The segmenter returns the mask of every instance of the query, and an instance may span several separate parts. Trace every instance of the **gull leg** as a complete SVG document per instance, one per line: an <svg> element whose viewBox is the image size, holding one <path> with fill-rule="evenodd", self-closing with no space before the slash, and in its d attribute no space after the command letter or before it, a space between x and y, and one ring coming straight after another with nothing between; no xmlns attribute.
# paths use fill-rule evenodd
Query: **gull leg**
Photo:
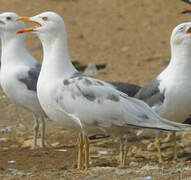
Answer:
<svg viewBox="0 0 191 180"><path fill-rule="evenodd" d="M45 127L46 125L45 120L43 116L41 116L41 120L42 124L41 129L41 142L42 148L45 148Z"/></svg>
<svg viewBox="0 0 191 180"><path fill-rule="evenodd" d="M170 133L169 131L167 137L162 141L166 143L170 141L171 141L172 135L171 131Z"/></svg>
<svg viewBox="0 0 191 180"><path fill-rule="evenodd" d="M159 163L163 163L163 161L161 153L160 144L159 139L159 135L157 134L155 138L155 144L157 148L158 157Z"/></svg>
<svg viewBox="0 0 191 180"><path fill-rule="evenodd" d="M123 157L124 155L123 150L123 146L124 142L123 144L123 138L121 136L120 141L120 166L124 166L123 165L122 161L123 163Z"/></svg>
<svg viewBox="0 0 191 180"><path fill-rule="evenodd" d="M85 171L88 171L89 167L89 145L88 138L85 134L84 138L84 142L85 156Z"/></svg>
<svg viewBox="0 0 191 180"><path fill-rule="evenodd" d="M34 147L32 148L37 148L37 139L39 127L38 116L34 114L33 113L33 117L35 121L34 126L34 136L33 134Z"/></svg>
<svg viewBox="0 0 191 180"><path fill-rule="evenodd" d="M120 166L123 167L125 166L125 164L127 153L127 137L123 138L122 136L120 139Z"/></svg>
<svg viewBox="0 0 191 180"><path fill-rule="evenodd" d="M83 139L82 134L79 135L78 148L78 167L77 165L78 170L81 170L82 168L82 162L83 148Z"/></svg>
<svg viewBox="0 0 191 180"><path fill-rule="evenodd" d="M172 133L173 137L172 135L173 139L174 145L174 160L177 160L178 159L177 154L177 150L176 137L176 132L174 132Z"/></svg>
<svg viewBox="0 0 191 180"><path fill-rule="evenodd" d="M125 137L124 144L123 149L124 147L123 152L124 150L123 154L124 152L123 156L122 165L125 166L126 159L127 155L127 137Z"/></svg>

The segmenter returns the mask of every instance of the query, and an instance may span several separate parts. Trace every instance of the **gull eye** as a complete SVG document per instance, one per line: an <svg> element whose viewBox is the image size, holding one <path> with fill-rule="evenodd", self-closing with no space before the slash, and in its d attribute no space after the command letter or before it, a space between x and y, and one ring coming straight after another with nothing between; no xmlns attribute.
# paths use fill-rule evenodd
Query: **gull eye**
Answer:
<svg viewBox="0 0 191 180"><path fill-rule="evenodd" d="M9 17L6 17L7 20L11 20L12 18L8 16Z"/></svg>
<svg viewBox="0 0 191 180"><path fill-rule="evenodd" d="M42 17L43 20L46 21L48 20L48 17Z"/></svg>

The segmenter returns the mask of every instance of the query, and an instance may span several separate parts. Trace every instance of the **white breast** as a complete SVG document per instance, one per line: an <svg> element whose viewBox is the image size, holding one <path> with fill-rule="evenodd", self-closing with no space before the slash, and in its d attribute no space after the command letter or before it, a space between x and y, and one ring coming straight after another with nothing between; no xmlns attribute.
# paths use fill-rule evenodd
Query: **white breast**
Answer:
<svg viewBox="0 0 191 180"><path fill-rule="evenodd" d="M177 122L183 122L191 113L191 83L190 78L191 76L188 75L183 72L179 72L178 69L172 68L167 68L164 72L159 75L158 79L161 80L159 88L162 92L164 89L165 95L165 99L163 104L160 108L157 113L161 116L170 120Z"/></svg>
<svg viewBox="0 0 191 180"><path fill-rule="evenodd" d="M64 126L62 127L69 130L75 130L76 128L77 132L81 127L78 124L74 122L70 116L66 113L64 111L56 102L54 98L54 93L56 93L57 82L58 83L59 83L58 80L53 79L49 78L47 79L46 75L45 78L43 77L42 72L39 78L37 87L38 97L41 105L47 116L52 120ZM54 90L53 88L54 86Z"/></svg>

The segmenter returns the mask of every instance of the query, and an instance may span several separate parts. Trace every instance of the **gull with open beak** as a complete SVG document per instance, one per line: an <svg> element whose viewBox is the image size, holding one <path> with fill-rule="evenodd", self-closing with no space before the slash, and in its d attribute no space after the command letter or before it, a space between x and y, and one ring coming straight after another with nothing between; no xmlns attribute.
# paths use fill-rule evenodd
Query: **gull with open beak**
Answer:
<svg viewBox="0 0 191 180"><path fill-rule="evenodd" d="M83 75L77 71L71 62L68 50L67 41L67 36L64 21L61 16L53 12L45 12L33 17L22 17L16 18L16 21L21 20L35 23L38 25L33 27L19 30L18 33L31 32L36 33L42 43L43 49L43 62L37 86L37 92L40 103L43 109L49 118L62 125L66 129L80 133L79 134L78 165L78 169L82 169L82 160L83 146L85 150L85 170L88 170L89 164L89 145L87 137L88 134L104 133L116 137L121 137L125 135L130 131L134 132L139 128L148 128L169 131L190 131L190 126L169 121L158 116L148 105L141 101L130 97L114 88L106 82Z"/></svg>
<svg viewBox="0 0 191 180"><path fill-rule="evenodd" d="M0 36L2 44L2 56L1 54L2 67L0 71L2 71L2 86L3 90L8 97L14 102L19 105L29 110L33 113L33 117L35 121L34 128L34 141L33 148L37 148L37 140L39 128L39 118L42 122L41 137L41 146L45 148L45 123L44 118L45 114L40 106L37 96L36 89L38 77L41 69L41 64L33 57L29 53L26 49L24 45L25 38L25 34L21 34L19 35L15 33L20 29L25 28L24 22L15 22L14 19L19 16L15 13L8 12L0 14ZM125 87L129 88L129 92L134 95L140 88L132 84L124 83L118 83L110 82L117 88L121 89Z"/></svg>

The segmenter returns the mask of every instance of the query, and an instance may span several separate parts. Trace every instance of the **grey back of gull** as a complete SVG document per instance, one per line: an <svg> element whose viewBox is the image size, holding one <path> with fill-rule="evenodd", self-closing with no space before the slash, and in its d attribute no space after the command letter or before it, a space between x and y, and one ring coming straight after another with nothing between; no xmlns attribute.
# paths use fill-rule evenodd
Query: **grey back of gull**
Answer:
<svg viewBox="0 0 191 180"><path fill-rule="evenodd" d="M36 66L35 66L28 71L28 76L26 77L19 78L19 81L23 82L27 87L29 90L36 91L37 89L37 83L41 68L41 64L36 64Z"/></svg>
<svg viewBox="0 0 191 180"><path fill-rule="evenodd" d="M131 97L134 97L141 88L140 86L129 83L117 82L107 82L110 84L114 86L114 88L115 88L120 91L126 94Z"/></svg>
<svg viewBox="0 0 191 180"><path fill-rule="evenodd" d="M157 104L158 106L158 104L162 104L164 100L165 96L164 97L164 92L160 92L159 88L160 82L159 80L155 79L153 80L140 89L136 95L134 97L138 99L143 100L145 102L151 107Z"/></svg>

